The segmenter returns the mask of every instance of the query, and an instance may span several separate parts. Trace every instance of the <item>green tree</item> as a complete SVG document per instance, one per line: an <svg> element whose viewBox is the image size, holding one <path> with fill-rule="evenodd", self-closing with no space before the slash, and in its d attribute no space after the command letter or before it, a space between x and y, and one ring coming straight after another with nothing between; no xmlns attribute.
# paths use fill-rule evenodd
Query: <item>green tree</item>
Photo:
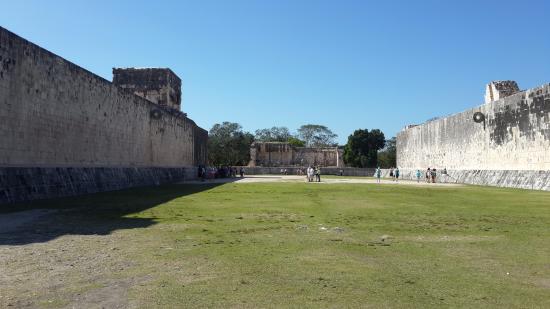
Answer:
<svg viewBox="0 0 550 309"><path fill-rule="evenodd" d="M298 147L303 147L305 146L305 142L304 141L292 136L288 139L288 143L293 146Z"/></svg>
<svg viewBox="0 0 550 309"><path fill-rule="evenodd" d="M382 149L385 145L385 141L383 132L377 129L371 130L370 132L366 129L354 130L354 133L348 137L348 141L344 148L344 154L343 159L346 164L353 167L376 167L378 156L378 150Z"/></svg>
<svg viewBox="0 0 550 309"><path fill-rule="evenodd" d="M271 128L261 129L255 131L255 141L264 142L288 142L292 135L287 127L275 127L275 126Z"/></svg>
<svg viewBox="0 0 550 309"><path fill-rule="evenodd" d="M307 147L323 147L332 146L336 145L335 141L338 136L325 126L321 125L307 124L308 125L303 125L297 130L298 132L297 137L303 141Z"/></svg>
<svg viewBox="0 0 550 309"><path fill-rule="evenodd" d="M250 159L250 146L254 140L254 137L251 133L243 132L241 124L236 123L224 122L221 124L216 124L209 130L208 151L208 155L210 164L217 165L247 165Z"/></svg>
<svg viewBox="0 0 550 309"><path fill-rule="evenodd" d="M396 166L396 139L397 138L393 137L392 138L386 141L386 147L379 152L378 155L378 159L380 167L385 168L397 167Z"/></svg>

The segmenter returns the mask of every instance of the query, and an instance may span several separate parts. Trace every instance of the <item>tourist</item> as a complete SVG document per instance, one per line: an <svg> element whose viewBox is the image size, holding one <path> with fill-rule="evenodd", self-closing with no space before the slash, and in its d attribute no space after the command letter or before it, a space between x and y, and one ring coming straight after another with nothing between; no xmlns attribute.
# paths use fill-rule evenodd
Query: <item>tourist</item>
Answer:
<svg viewBox="0 0 550 309"><path fill-rule="evenodd" d="M432 168L432 183L436 183L436 177L437 175L435 167L433 170Z"/></svg>
<svg viewBox="0 0 550 309"><path fill-rule="evenodd" d="M394 174L393 167L391 167L390 170L389 175L392 179L393 182L394 179Z"/></svg>
<svg viewBox="0 0 550 309"><path fill-rule="evenodd" d="M398 182L398 181L400 174L399 168L396 168L394 173L395 177L395 181Z"/></svg>
<svg viewBox="0 0 550 309"><path fill-rule="evenodd" d="M315 169L315 177L317 182L320 182L321 181L320 176L321 171L319 166L318 165Z"/></svg>
<svg viewBox="0 0 550 309"><path fill-rule="evenodd" d="M431 168L429 166L428 168L425 175L426 181L428 183L432 182L430 181L432 176L431 172Z"/></svg>
<svg viewBox="0 0 550 309"><path fill-rule="evenodd" d="M418 184L421 176L421 174L420 170L417 170L416 173L417 182Z"/></svg>
<svg viewBox="0 0 550 309"><path fill-rule="evenodd" d="M381 181L381 172L380 167L377 167L376 172L375 170L375 175L377 179L377 183L380 183Z"/></svg>
<svg viewBox="0 0 550 309"><path fill-rule="evenodd" d="M243 178L244 176L244 174L245 172L243 167L240 167L240 177Z"/></svg>
<svg viewBox="0 0 550 309"><path fill-rule="evenodd" d="M309 166L306 171L306 175L308 183L309 182L311 182L313 178L313 168L310 166Z"/></svg>

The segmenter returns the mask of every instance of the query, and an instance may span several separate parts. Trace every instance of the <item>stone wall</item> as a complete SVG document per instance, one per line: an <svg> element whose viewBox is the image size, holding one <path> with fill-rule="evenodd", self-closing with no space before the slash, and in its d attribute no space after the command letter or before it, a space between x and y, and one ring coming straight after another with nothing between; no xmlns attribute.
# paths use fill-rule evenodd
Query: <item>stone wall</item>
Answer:
<svg viewBox="0 0 550 309"><path fill-rule="evenodd" d="M258 142L251 145L251 157L250 166L301 166L307 166L311 165L329 167L343 167L343 151L335 147L314 148L308 147L295 147L287 143L275 142Z"/></svg>
<svg viewBox="0 0 550 309"><path fill-rule="evenodd" d="M145 167L167 167L178 168L206 163L206 152L207 132L199 127L182 113L167 109L117 87L110 82L36 45L31 43L0 27L0 141L0 167L70 167L74 168L89 167ZM2 190L7 184L2 184Z"/></svg>
<svg viewBox="0 0 550 309"><path fill-rule="evenodd" d="M506 186L519 187L512 181L501 181L497 176L508 177L519 176L523 172L537 174L541 171L550 171L550 83L543 86L514 94L497 101L491 102L461 113L428 122L421 125L408 127L397 135L397 165L404 170L424 170L428 167L458 171L465 171L456 179L470 179L470 175L493 175L487 178L466 182L477 184L511 184ZM474 113L479 113L478 123L474 121ZM544 184L539 188L548 188Z"/></svg>
<svg viewBox="0 0 550 309"><path fill-rule="evenodd" d="M149 168L145 167L135 168L109 167L59 167L55 168L41 167L30 168L26 167L5 167L0 169L0 191L0 204L24 202L39 199L87 194L105 191L118 190L133 187L157 185L196 178L198 169L194 167L178 168Z"/></svg>

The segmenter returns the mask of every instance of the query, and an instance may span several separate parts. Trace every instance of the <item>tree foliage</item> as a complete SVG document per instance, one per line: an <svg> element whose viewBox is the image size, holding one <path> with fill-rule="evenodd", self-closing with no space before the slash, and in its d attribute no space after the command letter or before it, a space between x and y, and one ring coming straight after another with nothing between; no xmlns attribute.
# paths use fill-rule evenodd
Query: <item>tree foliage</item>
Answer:
<svg viewBox="0 0 550 309"><path fill-rule="evenodd" d="M377 167L378 151L385 147L385 140L383 132L378 129L374 129L369 132L367 129L354 130L354 133L348 137L348 141L344 149L344 162L348 165L354 167Z"/></svg>
<svg viewBox="0 0 550 309"><path fill-rule="evenodd" d="M225 122L221 124L216 124L209 130L208 151L208 155L210 164L215 165L247 165L250 159L250 144L254 141L254 137L251 133L243 131L241 125L237 123Z"/></svg>
<svg viewBox="0 0 550 309"><path fill-rule="evenodd" d="M288 143L293 146L298 147L303 147L305 146L305 142L302 140L293 136L288 139Z"/></svg>
<svg viewBox="0 0 550 309"><path fill-rule="evenodd" d="M381 168L387 168L396 167L396 139L397 138L393 137L392 138L386 141L386 147L379 152L378 155L378 161Z"/></svg>
<svg viewBox="0 0 550 309"><path fill-rule="evenodd" d="M302 125L298 130L298 138L305 142L306 147L324 147L337 145L335 141L338 136L325 126L321 125L308 124L306 125Z"/></svg>
<svg viewBox="0 0 550 309"><path fill-rule="evenodd" d="M292 135L287 127L275 127L275 126L271 128L261 129L255 131L255 141L264 142L288 142Z"/></svg>

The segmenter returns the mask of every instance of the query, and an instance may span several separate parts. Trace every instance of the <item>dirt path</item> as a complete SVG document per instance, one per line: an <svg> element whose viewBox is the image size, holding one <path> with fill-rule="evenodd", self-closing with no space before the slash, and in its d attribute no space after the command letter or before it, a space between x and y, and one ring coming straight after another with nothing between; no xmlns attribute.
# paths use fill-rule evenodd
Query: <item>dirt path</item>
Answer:
<svg viewBox="0 0 550 309"><path fill-rule="evenodd" d="M285 175L251 175L243 178L235 178L213 179L202 181L193 181L181 182L184 183L193 184L232 183L230 182L239 183L265 183L284 182L291 183L306 182L305 176ZM346 178L345 176L339 177L332 176L326 177L321 176L322 181L319 183L313 182L312 185L333 184L344 184L348 183L357 184L376 184L377 180L373 178L360 178L362 177ZM400 180L397 182L386 179L381 179L380 184L383 185L399 185L422 186L435 186L439 187L460 186L462 184L440 183L434 183L417 182L406 180Z"/></svg>

